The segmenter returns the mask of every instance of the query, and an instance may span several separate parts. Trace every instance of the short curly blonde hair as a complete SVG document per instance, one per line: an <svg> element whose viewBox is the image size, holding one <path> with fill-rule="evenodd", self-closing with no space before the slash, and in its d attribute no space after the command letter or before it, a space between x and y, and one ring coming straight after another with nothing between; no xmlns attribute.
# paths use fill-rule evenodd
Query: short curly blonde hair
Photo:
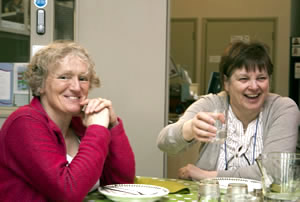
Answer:
<svg viewBox="0 0 300 202"><path fill-rule="evenodd" d="M86 64L87 64L90 77L90 89L96 87L100 87L100 80L96 73L95 69L95 65L89 54L85 48L76 43L72 41L56 41L41 49L35 54L31 60L25 73L25 78L28 82L28 84L31 89L33 96L40 96L40 89L44 86L44 82L47 77L49 72L49 68L56 66L66 57L71 55L78 57Z"/></svg>

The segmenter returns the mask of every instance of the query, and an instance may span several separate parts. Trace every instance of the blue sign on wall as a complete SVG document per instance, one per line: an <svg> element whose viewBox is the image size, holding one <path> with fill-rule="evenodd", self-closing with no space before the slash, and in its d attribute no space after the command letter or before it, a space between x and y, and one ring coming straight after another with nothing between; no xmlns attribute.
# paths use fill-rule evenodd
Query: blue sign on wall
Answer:
<svg viewBox="0 0 300 202"><path fill-rule="evenodd" d="M34 0L34 3L36 7L40 8L44 8L47 4L47 0Z"/></svg>

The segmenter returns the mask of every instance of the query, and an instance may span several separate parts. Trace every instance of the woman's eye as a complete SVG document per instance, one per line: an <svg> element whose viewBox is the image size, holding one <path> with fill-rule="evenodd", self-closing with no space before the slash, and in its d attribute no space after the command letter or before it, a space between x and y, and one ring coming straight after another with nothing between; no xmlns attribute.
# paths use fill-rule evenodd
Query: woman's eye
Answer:
<svg viewBox="0 0 300 202"><path fill-rule="evenodd" d="M258 80L263 81L267 79L267 77L259 77Z"/></svg>
<svg viewBox="0 0 300 202"><path fill-rule="evenodd" d="M239 81L247 81L249 79L245 77L241 77L243 78L239 78Z"/></svg>
<svg viewBox="0 0 300 202"><path fill-rule="evenodd" d="M57 78L64 80L69 79L69 76L63 75L62 75Z"/></svg>
<svg viewBox="0 0 300 202"><path fill-rule="evenodd" d="M84 77L86 76L82 77L79 77L79 81L88 81L88 77Z"/></svg>

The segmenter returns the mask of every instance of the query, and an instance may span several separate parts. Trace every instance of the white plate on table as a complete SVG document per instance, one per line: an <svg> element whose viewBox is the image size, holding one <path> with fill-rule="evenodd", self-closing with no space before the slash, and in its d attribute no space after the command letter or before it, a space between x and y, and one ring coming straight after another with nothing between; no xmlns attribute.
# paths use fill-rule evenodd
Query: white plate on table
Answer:
<svg viewBox="0 0 300 202"><path fill-rule="evenodd" d="M227 191L228 184L233 183L242 183L247 184L248 188L248 192L252 192L256 189L262 189L262 183L259 181L251 179L242 178L224 177L217 177L216 179L218 180L220 189L221 189L221 192Z"/></svg>
<svg viewBox="0 0 300 202"><path fill-rule="evenodd" d="M131 201L129 202L141 201L150 202L158 200L162 197L168 195L169 191L168 189L158 186L143 184L116 184L112 185L108 185L103 187L99 187L98 191L102 194L104 195L111 200L116 201Z"/></svg>

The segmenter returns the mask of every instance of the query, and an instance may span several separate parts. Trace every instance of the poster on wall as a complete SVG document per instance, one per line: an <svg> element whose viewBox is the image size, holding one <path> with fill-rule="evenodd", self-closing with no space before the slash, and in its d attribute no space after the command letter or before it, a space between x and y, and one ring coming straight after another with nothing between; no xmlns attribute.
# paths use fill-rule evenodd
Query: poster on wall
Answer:
<svg viewBox="0 0 300 202"><path fill-rule="evenodd" d="M14 93L21 94L28 94L28 87L27 83L24 78L24 74L27 68L27 63L14 63Z"/></svg>
<svg viewBox="0 0 300 202"><path fill-rule="evenodd" d="M300 37L293 37L292 40L292 56L296 57L300 57Z"/></svg>
<svg viewBox="0 0 300 202"><path fill-rule="evenodd" d="M300 79L300 63L295 63L295 79Z"/></svg>
<svg viewBox="0 0 300 202"><path fill-rule="evenodd" d="M13 95L12 97L13 91L13 70L14 64L12 63L0 63L0 106L12 106L13 104Z"/></svg>
<svg viewBox="0 0 300 202"><path fill-rule="evenodd" d="M29 88L26 81L25 82L24 74L27 68L27 63L0 63L0 107L7 106L9 107L14 106L22 106L29 103Z"/></svg>

